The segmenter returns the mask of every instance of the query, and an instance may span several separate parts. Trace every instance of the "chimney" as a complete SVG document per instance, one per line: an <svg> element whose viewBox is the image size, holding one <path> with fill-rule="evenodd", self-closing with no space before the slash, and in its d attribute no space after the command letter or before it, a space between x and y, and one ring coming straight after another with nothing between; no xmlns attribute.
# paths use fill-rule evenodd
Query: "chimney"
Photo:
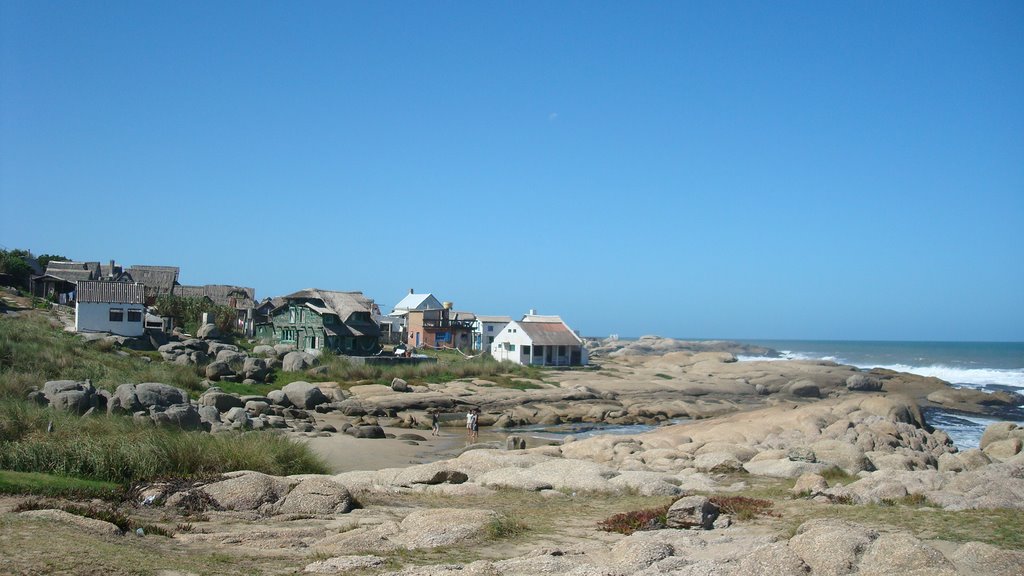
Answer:
<svg viewBox="0 0 1024 576"><path fill-rule="evenodd" d="M537 313L536 309L530 309L528 314L532 316L537 314Z"/></svg>
<svg viewBox="0 0 1024 576"><path fill-rule="evenodd" d="M414 294L414 289L412 288L409 289L409 293L410 295Z"/></svg>

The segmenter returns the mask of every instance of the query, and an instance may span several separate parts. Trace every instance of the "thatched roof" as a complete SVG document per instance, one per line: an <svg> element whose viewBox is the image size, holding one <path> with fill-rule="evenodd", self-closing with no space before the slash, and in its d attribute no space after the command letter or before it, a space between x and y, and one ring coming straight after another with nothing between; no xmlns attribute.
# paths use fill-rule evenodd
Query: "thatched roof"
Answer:
<svg viewBox="0 0 1024 576"><path fill-rule="evenodd" d="M214 304L233 307L237 309L247 309L255 306L255 290L252 288L227 285L212 285L194 286L180 285L175 288L175 295L186 297L205 297L210 299Z"/></svg>
<svg viewBox="0 0 1024 576"><path fill-rule="evenodd" d="M152 266L137 265L130 267L127 271L133 280L145 284L147 293L158 295L172 294L177 283L179 272L179 268L170 266Z"/></svg>
<svg viewBox="0 0 1024 576"><path fill-rule="evenodd" d="M295 292L283 297L287 302L300 302L314 304L310 308L322 314L326 311L336 314L348 330L354 335L379 336L379 327L372 320L371 316L373 304L373 300L365 296L360 292L338 292L312 288ZM365 321L353 318L353 314L359 312L365 313Z"/></svg>
<svg viewBox="0 0 1024 576"><path fill-rule="evenodd" d="M82 281L96 280L100 278L100 262L95 262L52 261L47 264L45 275L72 283Z"/></svg>

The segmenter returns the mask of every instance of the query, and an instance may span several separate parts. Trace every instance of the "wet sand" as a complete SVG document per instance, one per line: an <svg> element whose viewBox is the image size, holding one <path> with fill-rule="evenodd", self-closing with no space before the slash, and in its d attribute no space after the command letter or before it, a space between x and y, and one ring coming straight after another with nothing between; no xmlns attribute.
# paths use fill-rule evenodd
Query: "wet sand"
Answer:
<svg viewBox="0 0 1024 576"><path fill-rule="evenodd" d="M377 470L387 468L397 468L426 463L455 457L470 444L466 428L457 426L441 427L440 436L432 436L430 430L383 427L386 434L395 436L395 438L376 439L360 439L341 432L322 437L292 436L297 440L308 444L328 465L332 473L360 470ZM492 443L501 448L510 432L485 427L480 430L478 443ZM330 424L341 430L341 424L347 421L344 417L333 413L317 414L317 422ZM426 439L414 444L397 436L414 434ZM538 445L539 440L530 444Z"/></svg>

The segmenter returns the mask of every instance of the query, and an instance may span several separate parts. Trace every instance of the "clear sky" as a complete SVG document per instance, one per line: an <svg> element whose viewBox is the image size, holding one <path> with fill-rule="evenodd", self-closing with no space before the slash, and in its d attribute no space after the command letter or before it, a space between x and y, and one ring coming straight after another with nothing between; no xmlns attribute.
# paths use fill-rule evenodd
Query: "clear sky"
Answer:
<svg viewBox="0 0 1024 576"><path fill-rule="evenodd" d="M363 291L388 311L411 287L481 314L557 313L583 333L718 338L1024 340L1024 2L173 2L54 2L3 0L0 11L0 246L127 264L179 265L182 284L228 283L255 287L260 298L309 287Z"/></svg>

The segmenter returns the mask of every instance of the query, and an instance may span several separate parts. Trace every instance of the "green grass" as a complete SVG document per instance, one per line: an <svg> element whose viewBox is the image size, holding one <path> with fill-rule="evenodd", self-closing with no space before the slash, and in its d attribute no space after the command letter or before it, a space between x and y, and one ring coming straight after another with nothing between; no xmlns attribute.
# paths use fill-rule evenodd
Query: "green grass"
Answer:
<svg viewBox="0 0 1024 576"><path fill-rule="evenodd" d="M118 483L52 475L53 474L18 472L0 469L0 493L9 494L27 494L40 496L85 499L97 498L107 500L119 499L124 493L124 487Z"/></svg>
<svg viewBox="0 0 1024 576"><path fill-rule="evenodd" d="M486 379L498 386L520 389L541 388L534 383L521 381L521 379L542 380L544 372L541 368L523 366L507 362L499 362L489 357L477 357L468 359L453 351L429 351L437 359L437 363L423 363L412 365L398 365L388 366L356 364L345 357L327 353L320 356L321 367L316 373L272 371L273 388L279 388L291 382L302 380L313 382L334 381L344 388L359 384L377 384L390 385L394 378L400 378L411 384L443 383L465 379Z"/></svg>
<svg viewBox="0 0 1024 576"><path fill-rule="evenodd" d="M0 316L0 398L24 398L32 386L41 387L46 381L63 379L80 380L90 379L95 386L112 390L123 383L162 382L194 392L200 391L201 378L197 368L153 360L153 354L131 353L127 356L111 354L109 344L102 342L87 343L77 336L65 332L51 323L57 321L45 312L34 312L17 317ZM146 362L142 357L148 355L152 361Z"/></svg>
<svg viewBox="0 0 1024 576"><path fill-rule="evenodd" d="M85 418L32 405L24 401L0 400L0 469L28 472L37 472L115 482L123 484L169 476L199 476L243 469L255 470L274 475L286 475L302 473L328 473L328 468L309 448L274 432L258 432L211 434L137 424L128 417L103 415ZM45 432L49 422L53 422L53 432Z"/></svg>

